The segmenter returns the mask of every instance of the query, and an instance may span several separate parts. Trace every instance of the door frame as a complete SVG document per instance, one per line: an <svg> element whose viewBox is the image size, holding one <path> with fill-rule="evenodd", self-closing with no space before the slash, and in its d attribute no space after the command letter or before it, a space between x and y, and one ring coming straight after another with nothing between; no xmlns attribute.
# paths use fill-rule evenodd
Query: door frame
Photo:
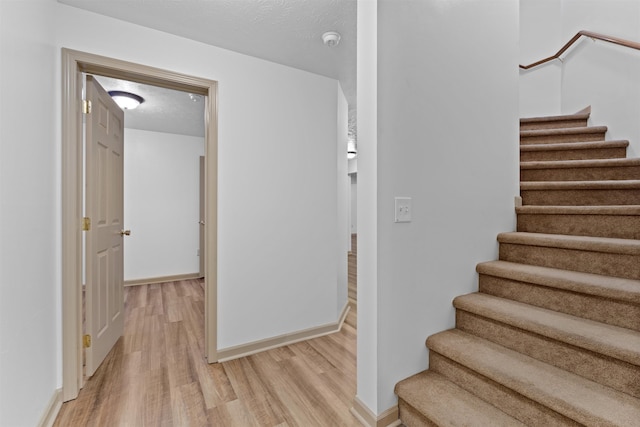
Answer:
<svg viewBox="0 0 640 427"><path fill-rule="evenodd" d="M190 76L183 74L74 50L62 48L62 83L61 204L61 236L62 248L61 263L62 297L62 383L63 401L75 399L83 385L82 357L82 250L83 162L83 135L81 99L82 95L82 73L86 73L127 80L203 95L205 99L205 300L205 356L210 364L217 361L217 236L218 128L217 81Z"/></svg>

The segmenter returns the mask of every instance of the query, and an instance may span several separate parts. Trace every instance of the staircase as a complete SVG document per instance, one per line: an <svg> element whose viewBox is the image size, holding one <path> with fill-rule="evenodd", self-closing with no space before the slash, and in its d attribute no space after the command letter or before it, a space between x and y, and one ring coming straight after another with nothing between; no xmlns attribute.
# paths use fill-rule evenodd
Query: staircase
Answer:
<svg viewBox="0 0 640 427"><path fill-rule="evenodd" d="M640 426L640 159L626 159L627 141L605 141L606 126L587 126L589 109L574 115L521 119L521 194L523 206L517 207L517 231L498 234L499 260L478 264L479 292L455 297L456 328L430 336L426 343L430 353L430 368L396 384L400 419L407 426Z"/></svg>

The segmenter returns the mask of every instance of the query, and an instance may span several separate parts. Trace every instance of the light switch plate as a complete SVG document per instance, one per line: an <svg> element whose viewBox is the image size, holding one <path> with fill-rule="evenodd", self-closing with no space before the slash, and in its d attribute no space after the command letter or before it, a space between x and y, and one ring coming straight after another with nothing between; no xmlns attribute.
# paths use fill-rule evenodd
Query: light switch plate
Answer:
<svg viewBox="0 0 640 427"><path fill-rule="evenodd" d="M412 199L409 197L395 197L395 223L406 222L411 222L412 216Z"/></svg>

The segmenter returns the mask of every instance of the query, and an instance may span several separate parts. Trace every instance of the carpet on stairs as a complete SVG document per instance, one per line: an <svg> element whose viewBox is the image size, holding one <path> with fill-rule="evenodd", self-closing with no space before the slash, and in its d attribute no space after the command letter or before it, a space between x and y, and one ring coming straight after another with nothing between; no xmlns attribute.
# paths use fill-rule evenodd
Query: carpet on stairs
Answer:
<svg viewBox="0 0 640 427"><path fill-rule="evenodd" d="M455 328L428 337L429 369L402 380L396 386L400 419L407 426L494 426L539 425L572 426L583 425L640 426L640 159L626 157L627 141L606 141L607 127L588 125L590 108L576 114L521 119L521 194L523 205L516 208L517 230L498 235L499 259L477 264L478 292L455 298L456 320Z"/></svg>

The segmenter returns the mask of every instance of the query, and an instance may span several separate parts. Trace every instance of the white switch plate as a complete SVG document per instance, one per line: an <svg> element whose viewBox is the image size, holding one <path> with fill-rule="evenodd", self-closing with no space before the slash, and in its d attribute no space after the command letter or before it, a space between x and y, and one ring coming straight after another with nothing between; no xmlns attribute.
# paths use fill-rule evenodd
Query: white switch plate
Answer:
<svg viewBox="0 0 640 427"><path fill-rule="evenodd" d="M395 223L406 222L411 222L412 216L412 199L409 197L395 197Z"/></svg>

